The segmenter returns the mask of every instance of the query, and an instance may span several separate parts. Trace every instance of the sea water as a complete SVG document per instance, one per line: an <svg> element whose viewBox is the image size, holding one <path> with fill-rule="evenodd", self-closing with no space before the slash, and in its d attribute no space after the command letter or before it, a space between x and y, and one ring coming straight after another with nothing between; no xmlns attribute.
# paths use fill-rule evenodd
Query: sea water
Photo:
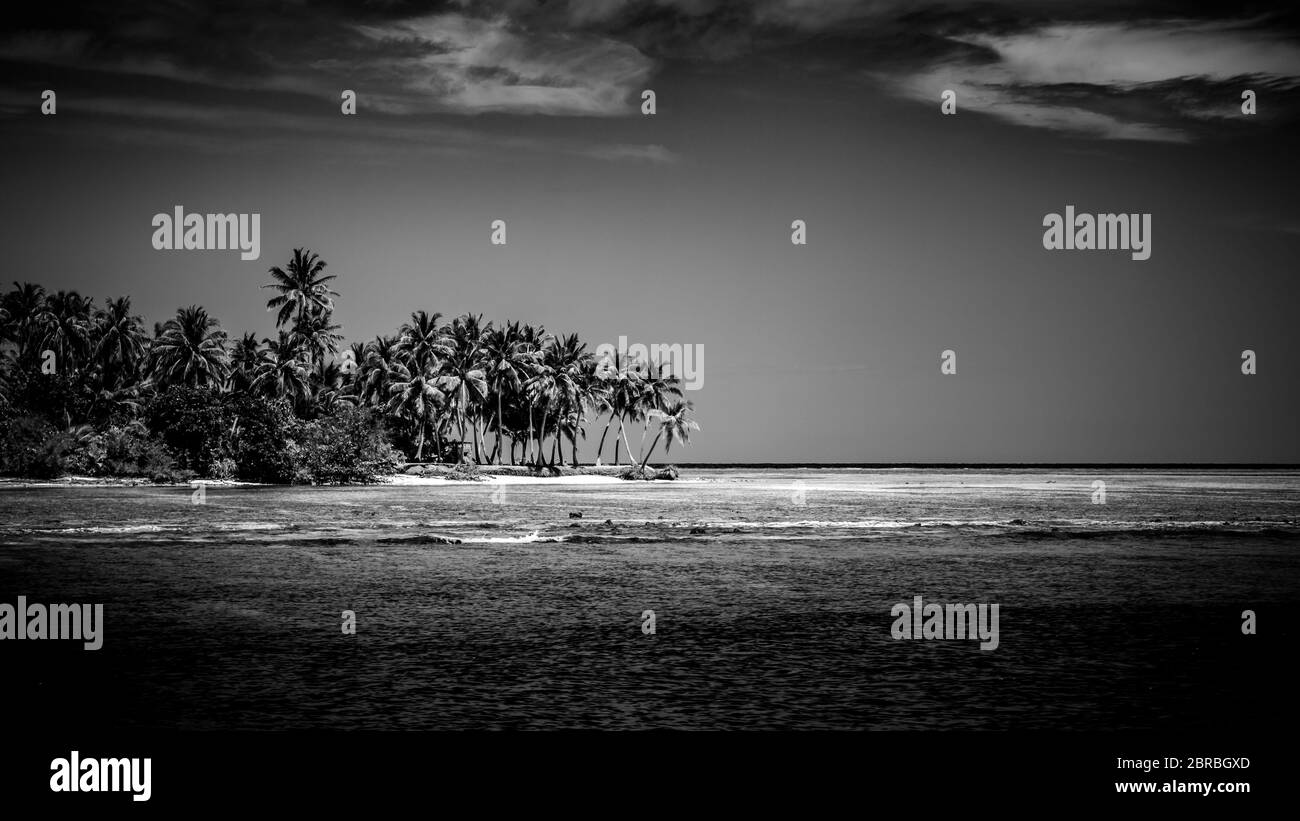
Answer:
<svg viewBox="0 0 1300 821"><path fill-rule="evenodd" d="M1280 721L1287 628L1280 616L1300 604L1300 476L1296 471L690 469L678 483L310 488L210 486L197 506L188 487L0 489L0 600L103 603L103 647L90 654L67 642L4 642L3 695L28 717L75 716L79 725L191 729L372 728L1214 729ZM920 596L929 601L998 605L1000 639L991 653L972 641L899 641L891 633L891 608ZM342 611L355 613L355 635L340 631ZM1247 609L1260 619L1255 636L1242 632ZM645 611L654 611L654 633L643 631Z"/></svg>

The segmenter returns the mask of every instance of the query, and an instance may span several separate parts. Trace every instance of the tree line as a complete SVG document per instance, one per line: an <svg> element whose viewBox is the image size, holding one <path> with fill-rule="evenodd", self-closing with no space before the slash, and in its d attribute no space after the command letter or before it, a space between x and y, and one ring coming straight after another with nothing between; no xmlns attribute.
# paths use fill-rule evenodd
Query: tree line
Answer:
<svg viewBox="0 0 1300 821"><path fill-rule="evenodd" d="M79 472L176 480L194 476L262 481L372 481L404 461L526 465L539 470L579 461L579 444L600 429L595 461L602 464L608 439L614 465L626 459L629 479L647 475L647 462L660 444L686 443L697 426L679 380L665 364L595 356L576 334L551 334L540 326L514 321L497 324L470 313L445 321L440 313L418 309L391 334L347 345L334 316L338 293L322 259L308 249L295 249L287 265L271 267L267 309L276 313L276 336L260 339L249 332L234 340L202 306L187 306L149 332L126 296L105 299L102 307L72 290L47 293L41 285L18 282L0 301L0 473L35 476Z"/></svg>

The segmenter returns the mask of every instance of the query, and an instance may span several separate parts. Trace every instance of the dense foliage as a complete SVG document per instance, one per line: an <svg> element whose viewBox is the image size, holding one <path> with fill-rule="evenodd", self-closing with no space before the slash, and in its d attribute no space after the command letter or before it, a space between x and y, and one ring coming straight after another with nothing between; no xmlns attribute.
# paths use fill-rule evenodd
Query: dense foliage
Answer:
<svg viewBox="0 0 1300 821"><path fill-rule="evenodd" d="M297 248L287 266L271 268L269 310L276 311L278 335L258 341L252 333L233 340L201 306L186 307L148 333L126 297L106 299L102 308L74 291L47 292L38 284L18 283L0 299L0 474L36 478L82 475L180 481L196 477L266 482L339 483L370 482L395 471L402 460L455 462L468 474L472 463L553 466L567 455L575 466L590 415L606 417L597 449L598 462L611 432L616 465L622 453L634 464L627 428L641 424L638 456L642 469L658 443L687 442L694 428L680 383L663 365L633 361L599 362L575 334L555 336L538 327L511 321L499 326L470 313L444 323L440 314L418 310L391 335L347 345L333 319L336 293L324 262L312 252ZM648 451L645 446L653 422L656 429Z"/></svg>

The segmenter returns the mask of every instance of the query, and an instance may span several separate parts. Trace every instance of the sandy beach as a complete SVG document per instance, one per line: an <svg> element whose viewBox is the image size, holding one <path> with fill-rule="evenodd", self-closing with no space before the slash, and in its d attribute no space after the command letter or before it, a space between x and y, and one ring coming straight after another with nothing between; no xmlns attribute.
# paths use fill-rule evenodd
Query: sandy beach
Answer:
<svg viewBox="0 0 1300 821"><path fill-rule="evenodd" d="M619 484L626 481L614 476L591 474L580 474L564 476L539 476L511 474L485 475L482 480L458 480L435 476L415 476L404 474L398 474L388 478L384 484L402 487L460 485L588 485Z"/></svg>

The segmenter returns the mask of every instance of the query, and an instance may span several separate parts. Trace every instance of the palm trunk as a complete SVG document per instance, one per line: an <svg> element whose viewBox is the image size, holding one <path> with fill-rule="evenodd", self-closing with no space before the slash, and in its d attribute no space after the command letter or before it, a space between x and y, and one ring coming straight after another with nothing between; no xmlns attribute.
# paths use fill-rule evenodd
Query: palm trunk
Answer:
<svg viewBox="0 0 1300 821"><path fill-rule="evenodd" d="M656 437L652 442L649 450L645 455L645 457L641 464L640 470L644 471L649 458L662 435L662 428L657 434Z"/></svg>
<svg viewBox="0 0 1300 821"><path fill-rule="evenodd" d="M630 445L627 440L626 431L621 419L620 422L620 432L623 439L626 452L629 458L629 465L632 464L632 459L630 449Z"/></svg>
<svg viewBox="0 0 1300 821"><path fill-rule="evenodd" d="M540 467L543 457L546 422L548 411L544 409L540 427L537 436L537 449L534 464Z"/></svg>
<svg viewBox="0 0 1300 821"><path fill-rule="evenodd" d="M498 389L497 404L496 429L496 455L499 460L502 448L502 393ZM500 465L500 460L496 463Z"/></svg>
<svg viewBox="0 0 1300 821"><path fill-rule="evenodd" d="M480 434L479 420L476 416L470 420L473 442L474 458L475 464L480 464L482 460L479 446L481 437Z"/></svg>
<svg viewBox="0 0 1300 821"><path fill-rule="evenodd" d="M603 456L603 444L607 435L614 416L613 412L611 411L609 416L603 433L599 443L596 462L597 466L601 464Z"/></svg>
<svg viewBox="0 0 1300 821"><path fill-rule="evenodd" d="M529 407L529 425L527 439L525 440L524 457L525 465L532 459L532 445L534 434L533 415L534 407L531 401Z"/></svg>
<svg viewBox="0 0 1300 821"><path fill-rule="evenodd" d="M424 442L425 430L425 425L422 421L418 424L417 447L415 458L417 462L421 461Z"/></svg>
<svg viewBox="0 0 1300 821"><path fill-rule="evenodd" d="M457 459L458 464L463 463L464 459L464 447L463 447L465 436L465 422L464 413L458 409L457 414L459 437Z"/></svg>
<svg viewBox="0 0 1300 821"><path fill-rule="evenodd" d="M648 430L650 416L648 412L645 417L642 436L639 444L638 459L644 454L645 440Z"/></svg>

